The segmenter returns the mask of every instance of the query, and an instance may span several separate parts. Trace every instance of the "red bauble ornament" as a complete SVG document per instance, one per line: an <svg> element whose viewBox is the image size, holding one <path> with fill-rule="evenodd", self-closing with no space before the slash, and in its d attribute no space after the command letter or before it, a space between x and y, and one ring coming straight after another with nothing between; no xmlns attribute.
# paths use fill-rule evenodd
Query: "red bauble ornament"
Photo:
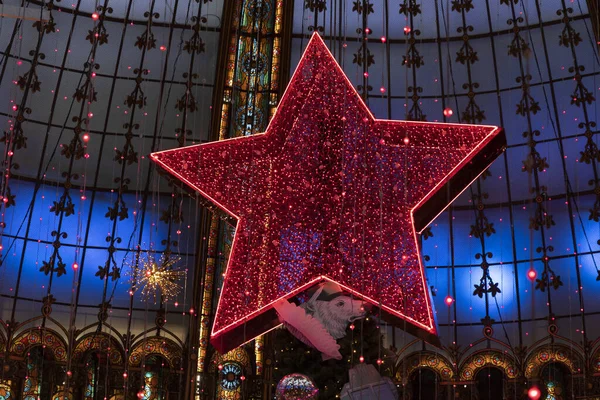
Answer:
<svg viewBox="0 0 600 400"><path fill-rule="evenodd" d="M453 115L453 111L450 107L446 107L443 111L443 115L446 117L451 117Z"/></svg>
<svg viewBox="0 0 600 400"><path fill-rule="evenodd" d="M446 305L451 306L453 304L454 300L449 294L445 299L444 302L445 300Z"/></svg>
<svg viewBox="0 0 600 400"><path fill-rule="evenodd" d="M537 271L535 269L531 268L527 273L527 277L532 281L536 281L535 280L537 277Z"/></svg>
<svg viewBox="0 0 600 400"><path fill-rule="evenodd" d="M188 185L226 213L237 226L212 330L211 342L222 354L281 324L273 305L297 295L324 281L335 282L349 294L370 304L374 312L390 323L403 327L429 341L439 342L416 236L505 149L506 139L500 128L489 126L378 120L371 113L318 34L314 34L265 133L154 153L150 157L171 174Z"/></svg>

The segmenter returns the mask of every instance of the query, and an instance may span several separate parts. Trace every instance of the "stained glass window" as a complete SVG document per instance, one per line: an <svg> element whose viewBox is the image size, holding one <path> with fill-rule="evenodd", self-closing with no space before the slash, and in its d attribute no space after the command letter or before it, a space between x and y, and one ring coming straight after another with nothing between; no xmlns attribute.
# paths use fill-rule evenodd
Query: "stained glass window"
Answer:
<svg viewBox="0 0 600 400"><path fill-rule="evenodd" d="M143 389L141 392L141 399L146 400L166 400L170 398L177 398L177 392L173 387L169 387L170 377L170 371L168 362L163 358L158 356L152 355L147 358L145 362L146 370L143 375Z"/></svg>
<svg viewBox="0 0 600 400"><path fill-rule="evenodd" d="M227 69L221 117L220 138L244 136L264 131L277 105L278 98L281 43L281 26L284 0L241 0L236 3L234 15L240 18L234 21L232 29L236 34L231 35L227 64Z"/></svg>
<svg viewBox="0 0 600 400"><path fill-rule="evenodd" d="M86 382L84 396L84 400L94 400L96 392L97 372L97 359L94 354L90 354L87 358L86 365L85 364Z"/></svg>
<svg viewBox="0 0 600 400"><path fill-rule="evenodd" d="M222 355L217 352L213 353L210 364L209 372L217 377L215 387L210 390L215 399L224 400L240 400L247 397L241 396L244 392L243 385L246 376L251 371L250 360L249 356L243 346Z"/></svg>
<svg viewBox="0 0 600 400"><path fill-rule="evenodd" d="M563 391L563 389L561 383L553 381L548 381L546 385L547 394L545 399L548 400L557 400L562 398L561 395Z"/></svg>
<svg viewBox="0 0 600 400"><path fill-rule="evenodd" d="M41 385L42 381L41 370L42 370L41 365L43 361L42 351L38 346L30 351L27 361L26 367L27 373L23 387L23 400L37 400L41 393Z"/></svg>
<svg viewBox="0 0 600 400"><path fill-rule="evenodd" d="M550 363L544 368L542 373L543 383L543 395L541 398L544 400L565 400L564 394L569 392L565 388L566 383L565 374L563 368L558 363Z"/></svg>
<svg viewBox="0 0 600 400"><path fill-rule="evenodd" d="M223 367L220 373L218 382L219 386L217 392L217 399L241 399L241 393L240 388L242 383L241 379L243 369L241 365L235 362L228 361L223 364Z"/></svg>
<svg viewBox="0 0 600 400"><path fill-rule="evenodd" d="M0 400L11 400L15 398L12 395L11 381L0 381Z"/></svg>
<svg viewBox="0 0 600 400"><path fill-rule="evenodd" d="M64 388L65 387L61 385L60 387L59 385L57 392L52 396L52 400L72 400L73 396L72 393L72 389L68 390Z"/></svg>
<svg viewBox="0 0 600 400"><path fill-rule="evenodd" d="M157 374L154 372L146 372L144 376L144 380L145 384L142 399L145 400L159 400L158 394L159 388L159 380Z"/></svg>

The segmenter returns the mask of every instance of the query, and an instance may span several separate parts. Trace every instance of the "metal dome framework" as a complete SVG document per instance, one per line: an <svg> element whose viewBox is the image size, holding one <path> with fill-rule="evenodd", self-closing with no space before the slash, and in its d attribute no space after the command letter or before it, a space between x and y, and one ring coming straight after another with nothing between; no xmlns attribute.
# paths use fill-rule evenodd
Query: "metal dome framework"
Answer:
<svg viewBox="0 0 600 400"><path fill-rule="evenodd" d="M600 352L600 307L594 299L600 287L600 159L598 122L600 83L598 8L594 1L440 0L431 1L341 0L163 0L133 1L101 0L51 1L29 0L23 6L50 19L44 24L22 19L0 18L0 119L3 123L1 196L2 200L0 291L0 358L29 336L78 351L78 361L90 349L102 353L103 343L117 343L123 361L134 348L143 367L147 353L182 359L172 369L184 368L174 380L195 376L196 363L185 358L200 341L200 369L202 373L208 360L206 335L233 231L198 202L158 175L145 156L153 151L260 131L276 107L278 97L312 32L318 31L378 118L497 124L505 128L510 146L505 154L422 234L422 246L444 349L422 351L423 344L389 327L386 344L397 350L398 377L407 375L402 366L414 359L425 361L432 351L446 365L454 366L447 384L478 368L479 357L490 363L501 354L517 372L516 385L529 369L541 372L544 357L572 356L570 373L593 385ZM188 284L174 302L149 304L132 291L125 273L147 251L179 256ZM253 73L240 67L247 55L247 65L276 65L256 87L243 82ZM110 389L126 386L122 374L140 375L124 361ZM263 372L264 338L259 339L251 362ZM455 389L466 397L475 383L471 378L468 388ZM26 355L8 369L25 368ZM272 43L256 51L252 46L263 39ZM68 359L60 364L64 375L71 366ZM3 1L20 9L21 1Z"/></svg>

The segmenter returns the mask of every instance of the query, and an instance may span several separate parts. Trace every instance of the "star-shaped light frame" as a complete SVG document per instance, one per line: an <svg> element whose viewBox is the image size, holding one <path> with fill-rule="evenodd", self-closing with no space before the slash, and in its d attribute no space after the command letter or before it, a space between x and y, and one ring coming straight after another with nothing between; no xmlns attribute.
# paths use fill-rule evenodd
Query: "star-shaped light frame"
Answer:
<svg viewBox="0 0 600 400"><path fill-rule="evenodd" d="M292 298L323 281L335 282L350 295L368 302L381 318L433 343L438 343L436 325L416 236L481 174L507 146L502 128L491 126L380 120L373 116L317 33L312 37L265 133L153 153L151 159L233 218L237 226L212 330L211 342L222 354L279 325L274 306L276 302Z"/></svg>

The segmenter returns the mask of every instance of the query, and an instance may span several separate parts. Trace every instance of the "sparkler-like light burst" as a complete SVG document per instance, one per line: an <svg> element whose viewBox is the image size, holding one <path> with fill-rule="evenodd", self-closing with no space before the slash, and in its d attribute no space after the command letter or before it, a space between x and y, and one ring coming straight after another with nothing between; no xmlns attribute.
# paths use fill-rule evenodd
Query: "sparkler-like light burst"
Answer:
<svg viewBox="0 0 600 400"><path fill-rule="evenodd" d="M183 287L177 282L185 276L185 272L177 269L172 268L180 261L180 257L172 257L162 254L158 261L153 255L149 254L145 260L140 260L137 265L132 265L131 272L131 280L135 291L141 289L141 295L143 299L147 301L153 299L155 304L158 297L161 296L164 302L177 297Z"/></svg>

